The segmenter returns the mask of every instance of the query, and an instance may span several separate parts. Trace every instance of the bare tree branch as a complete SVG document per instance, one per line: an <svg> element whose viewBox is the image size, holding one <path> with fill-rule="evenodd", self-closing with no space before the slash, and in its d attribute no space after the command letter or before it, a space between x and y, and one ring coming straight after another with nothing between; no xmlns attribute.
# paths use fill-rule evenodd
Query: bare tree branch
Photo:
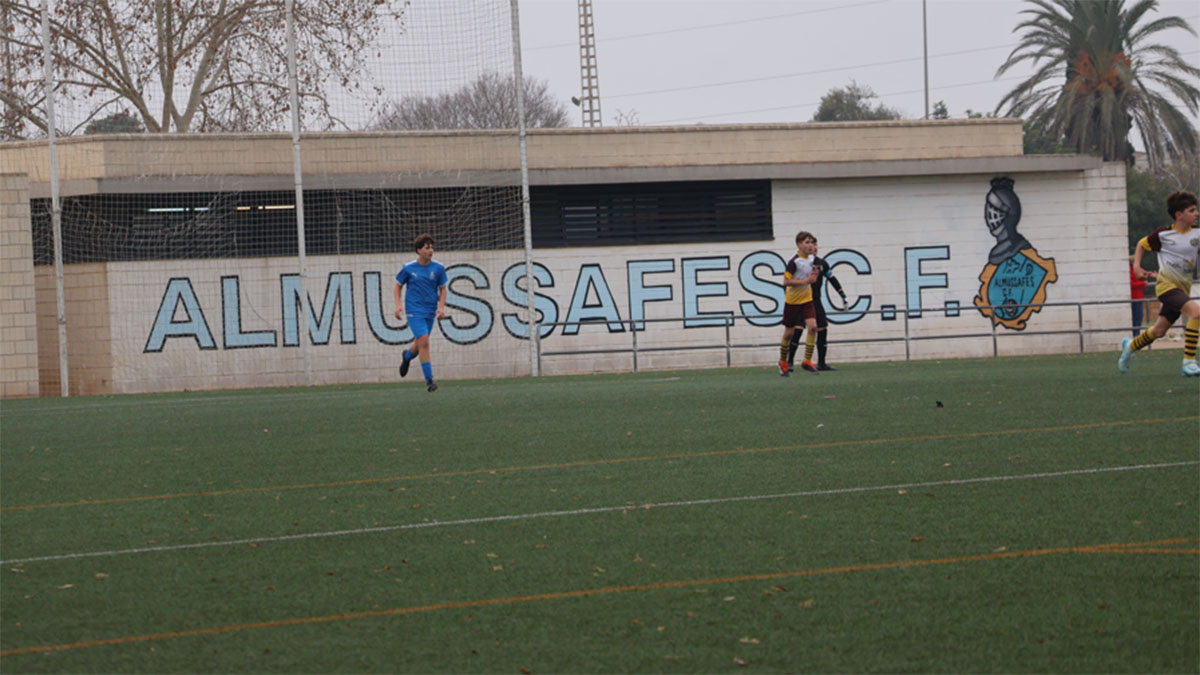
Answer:
<svg viewBox="0 0 1200 675"><path fill-rule="evenodd" d="M414 97L388 102L371 126L375 129L465 129L516 128L518 124L515 95L514 78L493 72L483 74L472 83L454 92L435 96ZM566 105L550 97L546 83L527 77L524 84L524 105L527 127L568 127L568 118Z"/></svg>
<svg viewBox="0 0 1200 675"><path fill-rule="evenodd" d="M49 22L53 52L52 65L56 96L78 105L85 112L60 126L77 128L90 120L125 109L135 113L148 131L267 130L286 127L288 108L285 7L283 0L94 0L57 3ZM314 128L329 129L342 123L329 113L331 86L366 81L366 60L385 26L396 22L402 30L410 0L307 0L295 3L296 34L301 58L298 62L301 118ZM0 138L22 138L28 126L45 131L45 103L37 93L43 85L40 31L41 11L38 0L0 0L0 15L5 23L0 35L6 61L1 99L6 104L0 123Z"/></svg>

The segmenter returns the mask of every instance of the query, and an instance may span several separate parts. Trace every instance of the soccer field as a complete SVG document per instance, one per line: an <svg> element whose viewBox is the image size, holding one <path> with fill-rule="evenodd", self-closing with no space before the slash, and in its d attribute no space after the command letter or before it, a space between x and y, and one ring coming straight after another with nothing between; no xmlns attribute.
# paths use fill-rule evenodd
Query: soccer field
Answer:
<svg viewBox="0 0 1200 675"><path fill-rule="evenodd" d="M1180 377L1178 350L1140 352L1129 375L1117 375L1114 354L848 365L835 372L782 378L767 368L447 382L433 395L417 384L4 401L0 410L0 663L3 672L1199 672L1200 664L1200 381Z"/></svg>

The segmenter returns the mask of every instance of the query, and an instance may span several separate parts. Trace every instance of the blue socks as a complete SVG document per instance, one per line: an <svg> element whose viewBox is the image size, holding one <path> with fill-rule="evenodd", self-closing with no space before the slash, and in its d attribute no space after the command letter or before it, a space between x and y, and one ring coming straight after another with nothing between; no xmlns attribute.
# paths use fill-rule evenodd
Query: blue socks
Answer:
<svg viewBox="0 0 1200 675"><path fill-rule="evenodd" d="M421 362L421 367L426 384L433 384L433 371L431 362ZM406 348L402 356L406 364L412 359L416 358L416 354L412 353L409 349Z"/></svg>

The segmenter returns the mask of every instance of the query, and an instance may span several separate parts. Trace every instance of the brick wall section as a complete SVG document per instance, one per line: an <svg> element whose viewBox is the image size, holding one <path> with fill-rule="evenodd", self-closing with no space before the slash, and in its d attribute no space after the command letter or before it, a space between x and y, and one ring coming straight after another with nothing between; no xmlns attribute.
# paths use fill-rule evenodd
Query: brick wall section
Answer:
<svg viewBox="0 0 1200 675"><path fill-rule="evenodd" d="M0 174L0 395L4 398L37 396L39 392L37 360L38 350L34 288L33 248L30 224L29 183L24 175Z"/></svg>
<svg viewBox="0 0 1200 675"><path fill-rule="evenodd" d="M65 265L63 282L66 301L69 394L73 396L113 393L112 356L107 265L102 263ZM37 333L40 348L37 361L42 396L58 396L61 392L54 266L36 267Z"/></svg>

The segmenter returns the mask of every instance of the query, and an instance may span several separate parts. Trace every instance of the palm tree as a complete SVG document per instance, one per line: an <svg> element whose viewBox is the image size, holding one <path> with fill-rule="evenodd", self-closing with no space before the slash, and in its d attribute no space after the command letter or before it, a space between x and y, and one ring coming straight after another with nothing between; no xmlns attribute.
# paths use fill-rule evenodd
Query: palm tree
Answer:
<svg viewBox="0 0 1200 675"><path fill-rule="evenodd" d="M1200 70L1186 62L1175 48L1150 41L1158 32L1178 28L1197 35L1184 19L1175 16L1161 17L1139 25L1158 5L1157 0L1135 0L1127 6L1125 0L1025 0L1031 6L1020 13L1029 16L1017 26L1017 31L1025 31L1018 45L997 72L997 76L1027 60L1038 68L1034 74L1007 94L996 108L998 113L1007 106L1006 115L1025 118L1031 127L1049 138L1063 138L1075 151L1099 154L1106 160L1130 160L1133 154L1128 135L1135 125L1154 168L1168 158L1198 149L1197 130L1191 121L1171 100L1180 100L1193 116L1197 114L1200 92L1193 82L1200 77Z"/></svg>

